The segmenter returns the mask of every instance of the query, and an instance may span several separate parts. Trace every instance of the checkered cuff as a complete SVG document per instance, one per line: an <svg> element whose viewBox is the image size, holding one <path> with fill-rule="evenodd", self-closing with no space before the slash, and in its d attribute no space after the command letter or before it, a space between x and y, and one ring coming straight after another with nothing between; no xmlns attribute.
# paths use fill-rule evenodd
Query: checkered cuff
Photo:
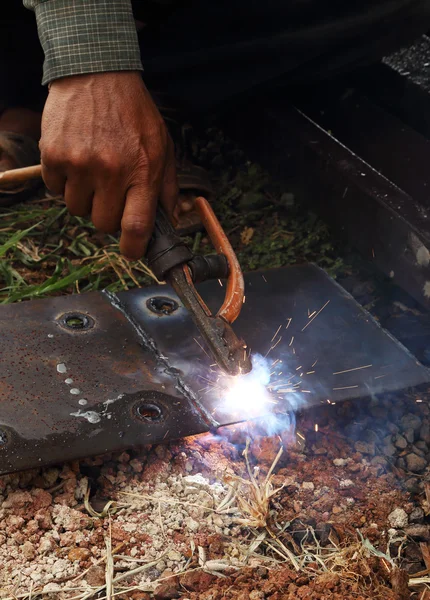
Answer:
<svg viewBox="0 0 430 600"><path fill-rule="evenodd" d="M35 10L40 41L45 55L44 71L42 83L46 84L55 79L80 74L113 71L142 70L142 66L135 24L130 0L24 0L24 5Z"/></svg>

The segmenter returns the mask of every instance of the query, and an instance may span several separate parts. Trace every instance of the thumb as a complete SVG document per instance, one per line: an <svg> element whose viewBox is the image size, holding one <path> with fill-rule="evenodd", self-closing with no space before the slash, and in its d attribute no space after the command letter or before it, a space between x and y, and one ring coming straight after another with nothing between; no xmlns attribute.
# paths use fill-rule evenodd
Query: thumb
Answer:
<svg viewBox="0 0 430 600"><path fill-rule="evenodd" d="M148 189L148 186L141 184L137 184L130 187L127 192L125 206L122 218L121 225L120 252L127 258L134 260L142 258L146 251L154 226L157 202L157 191Z"/></svg>

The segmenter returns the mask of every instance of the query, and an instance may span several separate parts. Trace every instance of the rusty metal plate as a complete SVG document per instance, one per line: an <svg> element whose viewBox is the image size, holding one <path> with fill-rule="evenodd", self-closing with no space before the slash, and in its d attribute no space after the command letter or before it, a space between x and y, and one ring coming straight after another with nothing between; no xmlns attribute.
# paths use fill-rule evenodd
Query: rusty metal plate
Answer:
<svg viewBox="0 0 430 600"><path fill-rule="evenodd" d="M189 315L170 288L163 286L130 291L118 294L94 293L34 301L0 307L0 474L199 433L252 417L246 408L222 404L225 380L216 369ZM329 401L333 402L417 386L430 380L429 371L421 365L337 284L317 267L309 265L246 275L247 299L235 328L257 354L266 355L275 402L273 410L282 413ZM216 308L224 291L216 281L200 286L203 297Z"/></svg>

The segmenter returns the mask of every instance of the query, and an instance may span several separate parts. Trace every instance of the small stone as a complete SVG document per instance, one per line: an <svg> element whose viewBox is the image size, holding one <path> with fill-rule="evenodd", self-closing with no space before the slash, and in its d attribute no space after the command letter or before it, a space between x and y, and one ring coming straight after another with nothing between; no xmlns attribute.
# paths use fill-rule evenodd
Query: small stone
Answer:
<svg viewBox="0 0 430 600"><path fill-rule="evenodd" d="M412 538L416 540L425 541L430 541L430 533L429 526L422 524L415 524L409 526L404 529L405 534Z"/></svg>
<svg viewBox="0 0 430 600"><path fill-rule="evenodd" d="M404 509L400 508L395 508L388 516L388 521L391 527L397 529L402 529L407 526L408 522L408 516Z"/></svg>
<svg viewBox="0 0 430 600"><path fill-rule="evenodd" d="M183 478L183 481L187 484L193 487L196 487L202 489L206 489L210 487L210 483L208 479L204 478L202 474L198 473L199 474L192 475L188 475Z"/></svg>
<svg viewBox="0 0 430 600"><path fill-rule="evenodd" d="M387 430L392 434L395 434L399 432L399 427L393 423L389 422L386 426Z"/></svg>
<svg viewBox="0 0 430 600"><path fill-rule="evenodd" d="M412 445L411 451L419 456L425 457L425 452L415 445Z"/></svg>
<svg viewBox="0 0 430 600"><path fill-rule="evenodd" d="M302 489L305 490L312 491L316 488L315 487L313 482L303 482L302 485Z"/></svg>
<svg viewBox="0 0 430 600"><path fill-rule="evenodd" d="M180 561L182 558L182 554L179 552L175 550L170 550L167 555L169 560L174 561Z"/></svg>
<svg viewBox="0 0 430 600"><path fill-rule="evenodd" d="M375 453L375 444L376 443L372 442L357 441L354 445L356 451L361 453L363 454L374 455Z"/></svg>
<svg viewBox="0 0 430 600"><path fill-rule="evenodd" d="M30 560L34 558L36 554L35 548L33 544L29 541L27 541L21 546L20 550L27 560Z"/></svg>
<svg viewBox="0 0 430 600"><path fill-rule="evenodd" d="M420 439L427 443L428 445L430 442L430 423L428 419L424 420L420 429Z"/></svg>
<svg viewBox="0 0 430 600"><path fill-rule="evenodd" d="M155 589L154 594L154 600L169 600L179 598L181 594L179 590L179 581L177 578L173 578L165 582L160 585Z"/></svg>
<svg viewBox="0 0 430 600"><path fill-rule="evenodd" d="M160 560L156 565L156 569L161 573L165 570L167 566L165 561L164 560Z"/></svg>
<svg viewBox="0 0 430 600"><path fill-rule="evenodd" d="M339 484L341 489L345 489L354 486L354 482L352 480L348 479L344 479L339 482Z"/></svg>
<svg viewBox="0 0 430 600"><path fill-rule="evenodd" d="M201 571L193 571L182 576L180 581L182 586L189 591L201 593L207 590L215 579L215 576L205 572Z"/></svg>
<svg viewBox="0 0 430 600"><path fill-rule="evenodd" d="M408 443L413 444L415 440L415 432L413 428L408 428L404 433L404 435Z"/></svg>
<svg viewBox="0 0 430 600"><path fill-rule="evenodd" d="M262 591L256 590L252 590L249 594L249 599L252 600L264 600L266 596L265 595Z"/></svg>
<svg viewBox="0 0 430 600"><path fill-rule="evenodd" d="M335 506L337 505L333 506L332 511L333 514L340 514L342 512L342 508L339 506Z"/></svg>
<svg viewBox="0 0 430 600"><path fill-rule="evenodd" d="M404 471L407 467L406 466L406 462L404 458L403 457L399 457L396 462L396 466L400 469Z"/></svg>
<svg viewBox="0 0 430 600"><path fill-rule="evenodd" d="M348 460L343 458L335 458L337 459L333 459L333 462L334 466L339 467L343 467L348 464Z"/></svg>
<svg viewBox="0 0 430 600"><path fill-rule="evenodd" d="M426 459L415 454L411 453L406 456L406 464L407 470L416 473L423 471L427 467L427 463Z"/></svg>
<svg viewBox="0 0 430 600"><path fill-rule="evenodd" d="M73 562L77 561L86 560L91 556L91 554L89 550L85 548L77 547L71 549L68 554L68 559Z"/></svg>
<svg viewBox="0 0 430 600"><path fill-rule="evenodd" d="M418 440L415 444L415 446L421 450L424 454L427 454L428 452L428 446L426 442L421 440Z"/></svg>
<svg viewBox="0 0 430 600"><path fill-rule="evenodd" d="M48 594L57 593L62 591L62 589L61 585L53 582L51 582L46 584L43 588L42 593L44 594Z"/></svg>
<svg viewBox="0 0 430 600"><path fill-rule="evenodd" d="M412 413L408 413L401 418L400 424L401 430L404 432L409 429L418 430L421 428L422 422L419 416Z"/></svg>
<svg viewBox="0 0 430 600"><path fill-rule="evenodd" d="M391 443L384 445L382 451L384 455L390 457L396 454L396 450L395 446Z"/></svg>
<svg viewBox="0 0 430 600"><path fill-rule="evenodd" d="M424 519L424 512L421 507L415 507L412 511L409 516L409 521L412 523L422 523Z"/></svg>
<svg viewBox="0 0 430 600"><path fill-rule="evenodd" d="M99 586L105 584L105 569L101 566L95 565L90 567L85 577L87 584L91 586Z"/></svg>
<svg viewBox="0 0 430 600"><path fill-rule="evenodd" d="M141 462L137 459L132 459L129 464L135 473L141 473L143 470L143 466Z"/></svg>
<svg viewBox="0 0 430 600"><path fill-rule="evenodd" d="M411 493L418 493L419 491L419 480L415 478L411 477L412 478L407 479L404 484L405 489Z"/></svg>
<svg viewBox="0 0 430 600"><path fill-rule="evenodd" d="M405 449L408 445L408 441L402 435L398 434L395 437L394 445L399 449Z"/></svg>
<svg viewBox="0 0 430 600"><path fill-rule="evenodd" d="M185 523L188 529L193 532L197 532L200 528L200 524L196 521L190 517L186 519L185 518Z"/></svg>

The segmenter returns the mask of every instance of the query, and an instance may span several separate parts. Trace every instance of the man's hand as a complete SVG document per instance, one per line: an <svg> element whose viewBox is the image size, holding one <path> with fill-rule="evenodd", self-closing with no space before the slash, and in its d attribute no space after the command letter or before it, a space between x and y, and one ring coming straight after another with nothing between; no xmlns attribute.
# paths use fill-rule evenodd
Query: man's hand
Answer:
<svg viewBox="0 0 430 600"><path fill-rule="evenodd" d="M42 135L40 144L43 178L48 188L54 193L63 194L70 213L77 216L90 215L95 226L104 232L113 233L121 229L120 250L127 258L136 259L143 257L152 232L158 199L170 216L173 212L178 194L173 144L160 114L143 83L139 72L130 71L71 76L52 82L42 118Z"/></svg>

